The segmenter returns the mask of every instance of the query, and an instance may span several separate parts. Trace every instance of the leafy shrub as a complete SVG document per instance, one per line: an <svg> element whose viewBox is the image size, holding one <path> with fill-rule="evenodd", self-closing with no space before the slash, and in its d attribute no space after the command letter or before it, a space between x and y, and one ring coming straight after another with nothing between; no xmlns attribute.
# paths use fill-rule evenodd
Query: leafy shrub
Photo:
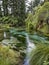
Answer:
<svg viewBox="0 0 49 65"><path fill-rule="evenodd" d="M8 48L10 47L7 47L0 45L0 65L15 65L19 62L18 57L19 57L19 53L17 51L17 53L10 49Z"/></svg>
<svg viewBox="0 0 49 65"><path fill-rule="evenodd" d="M17 23L17 18L16 17L6 16L8 17L5 16L1 18L0 19L0 23L3 24L7 24L16 25Z"/></svg>
<svg viewBox="0 0 49 65"><path fill-rule="evenodd" d="M48 25L47 22L47 18L49 18L49 2L45 2L44 5L36 7L35 10L36 10L34 15L32 14L28 15L28 18L26 20L26 27L28 31L29 29L30 31L30 26L32 26L34 28L32 29L31 30L35 29L36 29L36 28L39 24L39 22L41 22L42 19L43 21L42 25L43 24L42 28L44 29L45 27L44 28L45 24L46 24L48 27L46 27L46 28L45 32L47 30L48 33L48 30L47 29L49 28L49 26ZM39 30L42 31L43 33L43 30Z"/></svg>

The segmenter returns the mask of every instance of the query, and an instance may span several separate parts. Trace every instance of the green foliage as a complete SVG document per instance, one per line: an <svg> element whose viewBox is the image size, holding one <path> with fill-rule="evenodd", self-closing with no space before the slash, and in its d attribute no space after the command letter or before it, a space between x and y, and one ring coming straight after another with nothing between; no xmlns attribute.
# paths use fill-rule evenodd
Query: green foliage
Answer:
<svg viewBox="0 0 49 65"><path fill-rule="evenodd" d="M30 25L33 19L31 18L33 18L32 14L29 14L27 19L25 20L26 24L26 30L28 30L29 32Z"/></svg>
<svg viewBox="0 0 49 65"><path fill-rule="evenodd" d="M17 11L16 12L18 21L18 25L23 26L24 25L24 21L26 16L26 11L25 13L26 9L25 5L26 7L25 2L27 0L17 0L17 4L18 2L17 7ZM22 4L19 4L20 3Z"/></svg>
<svg viewBox="0 0 49 65"><path fill-rule="evenodd" d="M43 24L42 29L46 31L47 29L47 33L48 33L48 29L49 25L48 25L46 20L47 20L48 17L49 19L49 2L46 2L46 4L45 2L43 6L39 6L34 8L35 14L33 15L34 14L30 14L26 20L26 26L27 30L32 30L34 29L30 29L30 26L32 26L35 30L36 28L39 24L39 21L40 23L42 19L43 21L42 26ZM46 27L46 30L44 28L46 24L48 27ZM39 28L38 30L40 30ZM41 32L43 32L42 30ZM31 24L32 25L30 25L30 24Z"/></svg>
<svg viewBox="0 0 49 65"><path fill-rule="evenodd" d="M0 18L2 16L1 7L0 5Z"/></svg>
<svg viewBox="0 0 49 65"><path fill-rule="evenodd" d="M11 25L9 24L14 25L16 26L17 24L17 18L16 17L12 17L8 16L7 17L5 16L3 17L1 17L0 20L0 24L8 24Z"/></svg>
<svg viewBox="0 0 49 65"><path fill-rule="evenodd" d="M25 21L25 18L26 18L26 5L25 2L26 0L1 0L1 4L0 4L0 17L2 17L2 19L1 19L3 23L8 23L11 22L15 26L16 24L15 23L17 22L17 26L21 25L20 26L22 26L25 25L24 21ZM3 20L2 19L3 19ZM7 20L8 20L8 21ZM18 22L17 21L18 21ZM15 25L14 24L15 24Z"/></svg>
<svg viewBox="0 0 49 65"><path fill-rule="evenodd" d="M1 28L0 31L0 41L4 39L4 32Z"/></svg>
<svg viewBox="0 0 49 65"><path fill-rule="evenodd" d="M28 10L26 11L33 13L34 13L34 8L36 7L40 4L40 0L35 0L33 1L31 0L30 4L29 2Z"/></svg>
<svg viewBox="0 0 49 65"><path fill-rule="evenodd" d="M30 57L31 55L30 65L49 65L49 44L45 45L47 44L38 44L36 49L33 51L32 50Z"/></svg>
<svg viewBox="0 0 49 65"><path fill-rule="evenodd" d="M44 2L48 2L49 0L44 0Z"/></svg>
<svg viewBox="0 0 49 65"><path fill-rule="evenodd" d="M49 15L49 2L46 2L38 11L38 18L44 20L46 20L47 17L49 17L48 13Z"/></svg>
<svg viewBox="0 0 49 65"><path fill-rule="evenodd" d="M0 43L0 65L14 65L18 63L19 62L18 58L19 54L17 51L17 53L10 49L9 48L9 47L2 46Z"/></svg>
<svg viewBox="0 0 49 65"><path fill-rule="evenodd" d="M40 1L41 0L34 0L33 3L33 7L35 7L39 5Z"/></svg>
<svg viewBox="0 0 49 65"><path fill-rule="evenodd" d="M26 24L26 28L28 31L32 30L36 28L36 25L38 21L38 10L42 7L40 6L36 7L34 9L35 14L33 15L34 14L29 14L26 20L25 19ZM33 29L30 29L30 27L31 25Z"/></svg>
<svg viewBox="0 0 49 65"><path fill-rule="evenodd" d="M8 14L8 0L3 0L2 4L3 8L4 16L7 16Z"/></svg>

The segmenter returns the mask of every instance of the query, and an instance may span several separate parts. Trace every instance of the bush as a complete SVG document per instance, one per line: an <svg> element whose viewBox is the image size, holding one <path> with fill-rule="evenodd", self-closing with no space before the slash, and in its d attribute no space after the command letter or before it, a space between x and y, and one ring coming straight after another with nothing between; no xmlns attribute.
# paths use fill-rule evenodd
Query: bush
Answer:
<svg viewBox="0 0 49 65"><path fill-rule="evenodd" d="M0 65L14 65L18 64L19 60L18 61L19 57L18 59L19 56L19 53L17 52L12 51L14 50L9 49L9 47L4 46L0 44Z"/></svg>
<svg viewBox="0 0 49 65"><path fill-rule="evenodd" d="M17 22L18 22L16 17L6 16L8 17L5 16L1 18L0 19L0 23L3 24L8 24L11 25L9 24L14 25L16 26Z"/></svg>
<svg viewBox="0 0 49 65"><path fill-rule="evenodd" d="M34 9L35 10L35 14L34 15L33 14L28 15L28 18L26 19L26 28L27 28L27 30L30 30L30 26L32 26L33 28L32 30L35 29L36 30L36 28L37 28L37 30L40 30L41 32L43 32L43 30L47 31L48 34L48 28L49 28L49 25L47 24L47 18L49 18L49 2L44 3L44 5L36 7ZM45 28L44 26L45 26L45 23L48 27L46 27L46 30L44 29ZM42 19L43 23L40 25ZM43 30L40 30L41 27ZM30 25L30 24L32 24ZM42 26L40 27L40 26ZM38 28L37 27L38 27Z"/></svg>

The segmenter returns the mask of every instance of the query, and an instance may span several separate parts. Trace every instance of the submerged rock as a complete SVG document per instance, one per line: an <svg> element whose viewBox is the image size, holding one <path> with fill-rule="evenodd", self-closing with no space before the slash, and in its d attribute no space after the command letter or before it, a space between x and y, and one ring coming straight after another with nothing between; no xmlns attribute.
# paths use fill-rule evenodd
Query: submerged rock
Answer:
<svg viewBox="0 0 49 65"><path fill-rule="evenodd" d="M12 39L6 39L2 40L2 43L6 45L16 43L18 43L18 40L16 38L12 37L10 38Z"/></svg>

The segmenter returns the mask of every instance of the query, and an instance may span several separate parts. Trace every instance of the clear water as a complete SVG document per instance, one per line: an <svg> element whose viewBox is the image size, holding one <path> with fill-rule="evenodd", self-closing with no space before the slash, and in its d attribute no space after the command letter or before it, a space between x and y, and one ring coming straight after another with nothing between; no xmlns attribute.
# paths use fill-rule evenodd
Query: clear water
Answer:
<svg viewBox="0 0 49 65"><path fill-rule="evenodd" d="M29 65L29 63L30 57L29 57L32 50L36 48L34 44L34 43L31 42L27 33L26 36L27 48L26 53L26 57L24 61L24 65Z"/></svg>

